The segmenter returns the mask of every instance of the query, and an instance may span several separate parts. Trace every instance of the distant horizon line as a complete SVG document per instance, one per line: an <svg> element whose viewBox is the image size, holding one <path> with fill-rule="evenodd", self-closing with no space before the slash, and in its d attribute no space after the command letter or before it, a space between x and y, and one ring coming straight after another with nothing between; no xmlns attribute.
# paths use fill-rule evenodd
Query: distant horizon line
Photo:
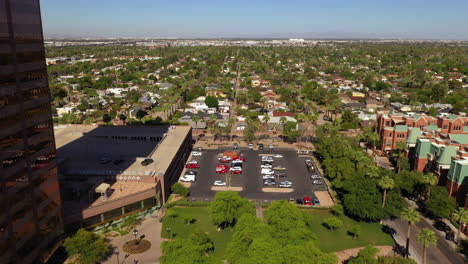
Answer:
<svg viewBox="0 0 468 264"><path fill-rule="evenodd" d="M78 37L52 36L56 34L50 34L48 37L46 33L43 40L145 40L149 41L154 40L295 40L300 40L302 39L306 41L317 40L341 40L372 41L379 40L384 41L388 40L401 41L464 41L468 41L468 39L464 39L434 38L402 38L404 37L395 38L373 37L363 38L355 37L357 38L350 37L346 38L332 37L328 38L324 37L312 38L290 37L224 37L122 37L105 37L101 36L87 37Z"/></svg>

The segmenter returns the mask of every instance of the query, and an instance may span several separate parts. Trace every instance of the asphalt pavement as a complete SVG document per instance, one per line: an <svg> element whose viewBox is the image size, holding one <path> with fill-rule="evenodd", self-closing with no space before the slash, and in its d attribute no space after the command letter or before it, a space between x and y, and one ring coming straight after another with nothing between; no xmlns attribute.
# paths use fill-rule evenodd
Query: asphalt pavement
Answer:
<svg viewBox="0 0 468 264"><path fill-rule="evenodd" d="M243 147L240 151L246 159L243 165L243 170L242 174L218 174L214 171L217 164L223 164L218 161L218 157L222 156L223 149L215 150L204 150L202 156L193 158L195 160L199 161L200 168L196 170L198 174L196 182L192 183L190 190L192 199L199 199L210 200L216 192L211 189L215 180L230 181L230 186L244 188L239 194L243 197L253 200L261 200L265 202L293 198L301 198L305 196L314 197L313 191L327 191L326 185L313 185L310 175L314 173L319 174L318 171L310 171L306 165L305 161L308 157L299 157L295 150L249 150ZM262 188L267 186L263 185L263 180L260 173L261 155L272 155L275 154L281 154L284 158L276 158L273 165L286 167L286 171L277 171L287 173L287 178L280 178L279 181L286 180L293 182L293 192L288 193L270 192L263 192Z"/></svg>

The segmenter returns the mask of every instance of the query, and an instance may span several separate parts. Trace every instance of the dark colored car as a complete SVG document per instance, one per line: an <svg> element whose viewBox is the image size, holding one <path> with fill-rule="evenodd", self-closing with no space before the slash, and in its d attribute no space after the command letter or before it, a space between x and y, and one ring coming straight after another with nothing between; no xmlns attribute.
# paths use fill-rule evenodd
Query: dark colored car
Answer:
<svg viewBox="0 0 468 264"><path fill-rule="evenodd" d="M282 178L286 178L287 176L287 174L285 173L279 173L275 175L275 177Z"/></svg>
<svg viewBox="0 0 468 264"><path fill-rule="evenodd" d="M445 238L448 240L455 242L455 236L454 232L450 231L446 232Z"/></svg>
<svg viewBox="0 0 468 264"><path fill-rule="evenodd" d="M193 150L197 151L203 151L203 148L202 147L198 147Z"/></svg>
<svg viewBox="0 0 468 264"><path fill-rule="evenodd" d="M318 198L313 198L312 202L314 206L315 205L320 205L320 202Z"/></svg>
<svg viewBox="0 0 468 264"><path fill-rule="evenodd" d="M142 166L146 166L152 163L153 163L153 159L146 158L148 159L143 160L141 163Z"/></svg>
<svg viewBox="0 0 468 264"><path fill-rule="evenodd" d="M296 200L296 204L301 205L303 204L303 200L301 198L297 198Z"/></svg>
<svg viewBox="0 0 468 264"><path fill-rule="evenodd" d="M436 228L438 230L446 232L450 230L450 229L447 225L447 224L442 221L439 220L437 221L433 224L434 228Z"/></svg>
<svg viewBox="0 0 468 264"><path fill-rule="evenodd" d="M197 172L195 171L187 171L187 173L185 174L192 175L197 175Z"/></svg>
<svg viewBox="0 0 468 264"><path fill-rule="evenodd" d="M236 143L233 144L233 149L238 149L238 144Z"/></svg>
<svg viewBox="0 0 468 264"><path fill-rule="evenodd" d="M263 150L264 148L264 144L258 144L258 148L259 150Z"/></svg>

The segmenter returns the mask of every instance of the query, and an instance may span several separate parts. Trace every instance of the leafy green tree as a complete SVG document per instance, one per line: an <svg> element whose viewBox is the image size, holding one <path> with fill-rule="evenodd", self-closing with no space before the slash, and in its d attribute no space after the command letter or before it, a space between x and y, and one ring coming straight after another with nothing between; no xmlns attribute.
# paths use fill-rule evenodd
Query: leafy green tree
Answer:
<svg viewBox="0 0 468 264"><path fill-rule="evenodd" d="M108 123L112 120L111 116L109 114L105 113L102 118L103 120L103 122Z"/></svg>
<svg viewBox="0 0 468 264"><path fill-rule="evenodd" d="M367 246L359 251L358 255L350 260L348 263L351 264L376 264L377 262L377 253L380 251L376 248L371 246Z"/></svg>
<svg viewBox="0 0 468 264"><path fill-rule="evenodd" d="M404 209L401 214L401 218L407 221L408 221L407 238L406 246L407 246L406 250L406 254L410 253L409 252L410 237L411 231L411 225L416 223L419 222L419 221L421 217L420 213L413 208L412 207L408 207Z"/></svg>
<svg viewBox="0 0 468 264"><path fill-rule="evenodd" d="M137 118L141 120L144 116L146 116L147 113L144 111L140 109L138 111L137 109L136 116Z"/></svg>
<svg viewBox="0 0 468 264"><path fill-rule="evenodd" d="M214 96L206 96L205 100L205 104L209 107L212 108L217 108L219 103L216 97Z"/></svg>
<svg viewBox="0 0 468 264"><path fill-rule="evenodd" d="M313 234L311 232L304 221L304 216L300 210L294 205L288 202L283 200L284 201L276 201L270 204L267 211L265 213L265 219L267 224L272 228L273 232L272 236L280 242L286 244L291 241L310 240L314 238Z"/></svg>
<svg viewBox="0 0 468 264"><path fill-rule="evenodd" d="M423 228L417 237L418 242L423 246L423 264L427 263L426 262L426 249L432 245L436 245L437 243L437 238L435 232L429 229L425 228Z"/></svg>
<svg viewBox="0 0 468 264"><path fill-rule="evenodd" d="M460 242L459 241L461 231L468 222L468 210L462 207L460 207L452 213L451 218L452 220L456 222L459 226L457 233L456 241Z"/></svg>
<svg viewBox="0 0 468 264"><path fill-rule="evenodd" d="M125 122L127 118L128 117L124 114L121 114L118 116L121 121L125 123Z"/></svg>
<svg viewBox="0 0 468 264"><path fill-rule="evenodd" d="M211 219L213 223L222 227L233 226L243 214L254 214L254 205L248 200L244 198L241 198L237 192L226 191L224 192L216 192L213 202L210 203L209 208L209 214Z"/></svg>
<svg viewBox="0 0 468 264"><path fill-rule="evenodd" d="M335 217L330 217L323 220L323 225L329 229L334 230L342 226L343 224L343 223L339 218Z"/></svg>
<svg viewBox="0 0 468 264"><path fill-rule="evenodd" d="M189 189L182 184L183 183L178 182L171 186L171 191L175 193L183 196L187 196L189 193Z"/></svg>
<svg viewBox="0 0 468 264"><path fill-rule="evenodd" d="M106 242L104 238L91 232L87 231L83 229L79 229L75 235L66 239L63 245L66 251L69 256L77 256L77 262L81 264L93 264L102 260L110 251L110 246L108 242Z"/></svg>
<svg viewBox="0 0 468 264"><path fill-rule="evenodd" d="M339 217L343 215L344 215L344 208L342 204L335 204L332 208L332 212L335 216Z"/></svg>
<svg viewBox="0 0 468 264"><path fill-rule="evenodd" d="M353 238L354 239L355 239L361 235L361 226L357 224L352 225L349 229L348 232L348 234L350 234Z"/></svg>
<svg viewBox="0 0 468 264"><path fill-rule="evenodd" d="M449 218L456 207L456 202L451 196L450 197L446 188L442 186L436 186L432 191L430 196L426 203L428 212L429 210L434 216L439 217Z"/></svg>
<svg viewBox="0 0 468 264"><path fill-rule="evenodd" d="M382 196L379 192L376 183L367 179L363 177L356 177L356 178L348 180L346 186L344 187L347 193L343 195L343 203L346 211L349 215L354 217L358 219L374 221L384 218L384 213L381 207Z"/></svg>
<svg viewBox="0 0 468 264"><path fill-rule="evenodd" d="M223 262L212 253L214 248L212 240L202 231L196 228L188 238L180 238L168 241L163 241L161 245L162 255L160 259L161 264L220 264Z"/></svg>

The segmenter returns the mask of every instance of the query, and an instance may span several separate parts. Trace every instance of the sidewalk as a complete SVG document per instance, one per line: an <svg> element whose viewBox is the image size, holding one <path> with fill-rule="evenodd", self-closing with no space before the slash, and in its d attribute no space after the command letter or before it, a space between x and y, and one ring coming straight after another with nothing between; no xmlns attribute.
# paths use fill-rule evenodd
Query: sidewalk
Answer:
<svg viewBox="0 0 468 264"><path fill-rule="evenodd" d="M101 264L131 264L135 263L136 260L138 264L158 264L161 253L160 248L162 240L160 235L161 233L162 223L159 222L157 218L151 218L144 219L142 223L135 228L139 231L139 236L145 235L145 239L151 242L151 248L147 251L141 254L137 254L129 255L126 259L125 257L126 253L122 249L122 247L127 241L135 239L132 233L126 234L128 235L110 238L111 245L115 248L114 252L119 252L119 255L114 254L109 258Z"/></svg>

